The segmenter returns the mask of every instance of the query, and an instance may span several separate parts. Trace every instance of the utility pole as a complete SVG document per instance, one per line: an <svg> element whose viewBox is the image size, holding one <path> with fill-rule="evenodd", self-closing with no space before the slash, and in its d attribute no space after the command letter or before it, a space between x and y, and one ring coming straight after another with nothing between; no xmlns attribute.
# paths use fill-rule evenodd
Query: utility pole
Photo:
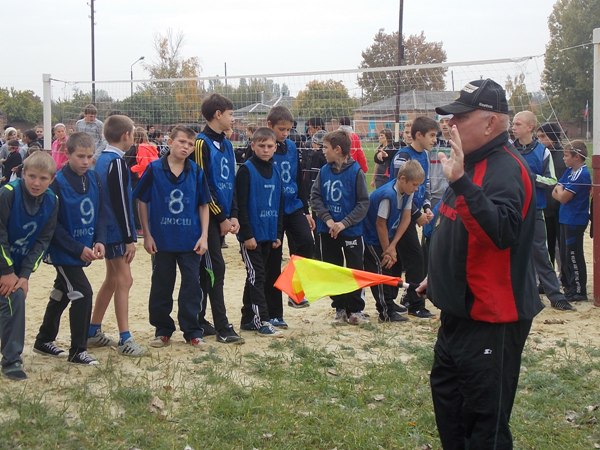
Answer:
<svg viewBox="0 0 600 450"><path fill-rule="evenodd" d="M90 14L91 22L91 52L92 84L92 101L91 99L92 104L95 104L95 34L94 11L94 0L90 0L91 16Z"/></svg>
<svg viewBox="0 0 600 450"><path fill-rule="evenodd" d="M396 97L395 120L395 140L400 143L400 91L401 85L400 80L401 76L401 72L399 69L396 81ZM399 0L399 20L398 53L397 66L401 66L403 59L403 47L402 43L403 25L403 8L404 0Z"/></svg>

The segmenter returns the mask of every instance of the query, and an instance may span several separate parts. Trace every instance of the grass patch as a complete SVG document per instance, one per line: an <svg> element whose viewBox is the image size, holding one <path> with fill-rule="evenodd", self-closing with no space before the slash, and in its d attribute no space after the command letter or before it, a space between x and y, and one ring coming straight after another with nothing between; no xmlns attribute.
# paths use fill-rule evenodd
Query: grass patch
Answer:
<svg viewBox="0 0 600 450"><path fill-rule="evenodd" d="M159 355L141 359L137 376L123 372L117 362L110 359L91 375L68 385L59 383L40 394L6 383L0 386L0 448L75 449L183 448L188 445L195 449L251 448L270 449L321 448L408 449L440 446L435 424L428 380L434 336L432 331L424 343L392 327L375 327L349 339L316 344L300 339L273 340L264 352L213 352L196 356L186 363ZM543 349L535 344L528 345L523 357L523 369L513 414L512 427L516 448L592 448L600 439L598 423L600 399L594 385L600 371L600 352L589 344L573 345L559 340L552 348Z"/></svg>

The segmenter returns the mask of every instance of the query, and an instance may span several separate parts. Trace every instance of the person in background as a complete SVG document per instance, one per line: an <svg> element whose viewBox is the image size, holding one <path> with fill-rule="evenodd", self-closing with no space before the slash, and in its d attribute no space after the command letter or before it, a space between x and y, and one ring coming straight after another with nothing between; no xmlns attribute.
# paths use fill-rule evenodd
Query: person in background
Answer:
<svg viewBox="0 0 600 450"><path fill-rule="evenodd" d="M338 120L340 125L339 129L348 133L351 140L351 144L350 157L357 162L365 174L368 172L368 166L360 138L354 131L351 125L351 119L348 117L342 117Z"/></svg>
<svg viewBox="0 0 600 450"><path fill-rule="evenodd" d="M54 127L54 140L51 145L51 155L55 162L58 170L60 170L67 161L68 159L68 154L66 145L67 141L67 136L66 129L65 125L61 123L57 123Z"/></svg>
<svg viewBox="0 0 600 450"><path fill-rule="evenodd" d="M389 163L393 158L397 150L394 148L392 132L390 129L386 128L379 132L379 145L376 150L374 155L375 169L373 179L371 183L371 187L378 188L389 181Z"/></svg>
<svg viewBox="0 0 600 450"><path fill-rule="evenodd" d="M563 158L563 147L561 141L561 126L557 123L548 122L541 125L536 132L538 141L544 145L550 152L554 166L556 177L559 181L567 169ZM551 264L554 266L555 261L559 263L561 258L557 257L556 250L560 246L559 237L559 214L560 202L553 198L552 192L549 188L546 192L546 207L544 210L544 214L546 229L547 246ZM543 294L543 288L540 284L537 289Z"/></svg>
<svg viewBox="0 0 600 450"><path fill-rule="evenodd" d="M553 197L561 203L559 212L560 232L561 280L568 302L587 301L587 270L583 245L583 236L589 220L589 200L592 180L585 162L588 156L586 144L580 140L575 140L565 147L564 154L564 162L568 168L553 191Z"/></svg>
<svg viewBox="0 0 600 450"><path fill-rule="evenodd" d="M75 132L85 132L91 136L95 145L95 151L94 160L97 160L101 152L103 151L107 144L103 132L103 122L97 119L97 109L92 103L85 106L83 113L83 118L77 121L75 127Z"/></svg>

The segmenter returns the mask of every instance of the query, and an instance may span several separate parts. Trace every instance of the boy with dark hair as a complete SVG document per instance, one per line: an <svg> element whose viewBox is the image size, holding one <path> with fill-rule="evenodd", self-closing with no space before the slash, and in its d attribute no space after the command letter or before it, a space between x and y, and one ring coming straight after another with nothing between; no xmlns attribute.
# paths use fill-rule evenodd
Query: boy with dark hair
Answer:
<svg viewBox="0 0 600 450"><path fill-rule="evenodd" d="M300 155L294 142L287 138L293 125L293 117L290 111L282 106L276 106L271 109L267 117L267 125L275 132L277 143L277 149L273 157L274 164L279 171L283 185L284 200L283 231L288 239L289 252L303 257L312 258L314 250L314 243L311 232L315 225L314 221L308 210L308 199L302 181L302 171ZM268 287L267 302L270 315L275 322L275 326L287 329L287 325L283 319L282 293L274 287L274 283L281 273L282 247L277 247L270 253L267 265L266 283ZM289 298L288 305L299 308L310 306L305 298L299 305Z"/></svg>
<svg viewBox="0 0 600 450"><path fill-rule="evenodd" d="M19 167L23 161L20 151L19 140L11 140L7 142L9 153L7 157L2 163L2 177L0 180L0 186L7 184L9 182L14 171L12 170Z"/></svg>
<svg viewBox="0 0 600 450"><path fill-rule="evenodd" d="M340 129L348 133L351 139L350 157L356 161L362 169L364 173L368 173L368 166L365 155L361 142L360 137L354 131L351 125L351 121L349 117L342 117L339 119Z"/></svg>
<svg viewBox="0 0 600 450"><path fill-rule="evenodd" d="M273 326L282 326L279 320L270 316L266 295L269 288L265 283L265 275L270 253L281 245L283 233L282 225L283 199L282 181L272 159L277 147L275 133L269 128L263 127L255 131L251 144L254 155L240 167L236 176L236 193L239 211L240 231L238 235L242 256L247 272L247 276L243 296L241 330L255 330L259 336L274 337L281 337L282 333Z"/></svg>
<svg viewBox="0 0 600 450"><path fill-rule="evenodd" d="M559 212L560 236L561 280L567 300L571 302L582 301L587 301L587 272L583 244L583 236L589 220L589 201L591 186L591 178L586 163L588 153L584 141L576 140L565 146L564 159L567 169L553 190L553 197L561 203Z"/></svg>
<svg viewBox="0 0 600 450"><path fill-rule="evenodd" d="M25 301L28 291L28 284L30 276L39 266L40 261L51 240L56 224L58 209L58 200L49 187L55 176L56 167L52 158L46 152L38 152L25 160L22 179L12 182L0 189L0 333L2 359L1 363L3 375L12 380L23 380L27 378L21 356L24 347L25 329Z"/></svg>
<svg viewBox="0 0 600 450"><path fill-rule="evenodd" d="M106 243L105 250L106 272L105 278L97 294L88 334L88 347L116 346L119 353L126 356L138 357L145 354L147 350L136 343L129 330L128 313L129 292L133 282L130 265L135 256L136 249L135 244L137 238L133 215L133 204L131 183L128 169L123 156L133 143L134 125L129 117L121 115L114 115L107 118L104 130L104 135L108 144L97 159L95 169L101 181L102 202L106 213ZM114 294L115 312L120 335L118 343L104 334L101 328L102 320Z"/></svg>
<svg viewBox="0 0 600 450"><path fill-rule="evenodd" d="M242 338L237 334L227 318L224 295L225 264L222 253L223 237L229 233L238 234L239 224L234 199L235 157L232 144L226 137L225 131L233 128L233 104L229 99L219 94L212 94L203 101L201 108L202 114L207 123L202 132L197 135L194 151L190 156L205 173L211 196L209 207L208 250L203 256L203 266L200 270L200 279L203 292L202 308L198 317L204 336L217 335L217 341L223 343L238 343ZM205 319L208 298L210 301L214 326Z"/></svg>
<svg viewBox="0 0 600 450"><path fill-rule="evenodd" d="M436 121L428 117L420 116L413 121L410 128L412 141L410 145L399 150L394 157L390 166L390 179L395 179L400 168L409 160L417 160L421 165L425 174L424 180L415 193L413 198L412 221L398 244L397 249L390 248L384 252L391 258L400 260L405 273L406 283L420 283L424 276L423 250L420 244L415 224L422 226L429 222L433 216L431 209L429 186L429 157L428 152L436 145L439 126ZM425 307L425 299L417 295L414 290L406 290L402 299L403 306L407 308L410 315L420 318L431 318L435 316Z"/></svg>
<svg viewBox="0 0 600 450"><path fill-rule="evenodd" d="M323 140L323 151L328 163L320 169L311 191L311 206L317 217L317 229L320 235L322 260L337 265L343 265L345 260L347 268L362 269L364 245L363 240L363 220L369 208L369 199L365 175L356 161L349 156L351 143L349 135L345 131L338 130L326 135ZM361 289L346 294L331 296L332 306L336 311L334 325L344 325L348 323L354 325L362 325L369 322L363 311L365 304Z"/></svg>
<svg viewBox="0 0 600 450"><path fill-rule="evenodd" d="M399 264L385 250L395 247L410 225L413 195L423 181L425 175L421 166L417 161L409 160L400 169L395 183L387 183L371 193L369 200L369 209L364 222L364 237L366 248L364 259L365 270L392 276L399 275ZM400 322L408 320L399 311L399 305L393 303L398 294L398 288L381 284L372 287L371 291L376 302L380 322Z"/></svg>
<svg viewBox="0 0 600 450"><path fill-rule="evenodd" d="M155 328L155 337L150 345L156 348L168 346L176 325L170 316L173 306L173 295L178 265L181 276L178 303L178 320L186 343L203 350L209 348L202 338L203 333L197 318L202 306L202 291L199 280L201 256L207 251L210 193L203 170L187 157L193 150L196 132L183 126L175 126L171 131L169 140L170 152L165 156L149 164L134 192L134 197L139 199L140 220L144 234L144 248L152 257L152 277L149 301L149 321Z"/></svg>
<svg viewBox="0 0 600 450"><path fill-rule="evenodd" d="M45 261L55 266L57 274L44 317L33 347L33 351L44 356L59 357L67 356L65 352L54 344L59 330L61 315L70 304L69 314L71 337L71 345L68 356L68 361L76 364L87 365L97 365L98 361L87 352L87 338L92 307L92 288L83 268L90 265L92 261L104 258L106 237L105 219L101 201L101 190L100 181L94 172L90 169L94 152L94 145L90 136L85 133L74 133L67 141L68 161L58 173L51 187L59 199L59 209L57 225Z"/></svg>

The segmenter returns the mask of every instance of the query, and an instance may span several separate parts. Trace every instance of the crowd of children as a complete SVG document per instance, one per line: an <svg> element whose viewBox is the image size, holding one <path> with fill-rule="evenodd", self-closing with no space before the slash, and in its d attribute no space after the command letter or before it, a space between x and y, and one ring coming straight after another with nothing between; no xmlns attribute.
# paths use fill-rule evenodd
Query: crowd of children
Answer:
<svg viewBox="0 0 600 450"><path fill-rule="evenodd" d="M171 129L164 150L148 138L157 136L154 129L135 128L132 119L115 113L102 124L93 105L87 105L74 133L68 136L65 124L56 123L50 152L39 151L41 131L25 132L25 149L14 128L6 128L0 155L3 166L0 194L0 337L2 344L2 374L17 381L27 378L21 358L24 344L25 306L29 278L42 259L55 267L56 276L44 316L33 346L33 352L83 365L99 364L87 348L113 346L124 356L140 357L149 351L134 339L128 323L129 294L133 284L131 268L139 235L152 259L149 321L155 332L149 346L159 348L169 346L177 325L171 316L177 267L181 275L177 321L187 344L200 350L210 348L204 337L214 335L221 344L245 343L227 317L224 289L226 267L222 252L225 235L235 234L247 275L242 295L240 329L269 337L281 337L286 328L282 294L273 285L281 272L283 240L286 236L290 254L404 278L409 285L417 285L427 272L427 240L435 230L435 213L443 206L446 183L437 154L450 148L448 118L442 115L438 122L424 115L406 123L401 144L394 144L391 130L380 130L371 195L366 180L366 162L359 138L344 117L339 130L327 132L322 118L308 120L307 141L289 139L296 122L287 107L271 107L264 127L248 125L249 143L235 151L227 135L234 126L232 101L216 93L204 99L201 110L207 126L199 133L181 124ZM588 223L591 179L586 166L587 149L583 141L573 141L562 150L558 125L547 123L536 129L535 117L530 111L516 114L513 126L514 142L537 177L536 269L542 287L557 310L572 310L571 302L587 300L583 236ZM406 314L423 319L434 317L414 289L408 289L398 303L399 288L381 285L371 288L380 322L406 322ZM332 297L333 325L361 325L369 322L362 289ZM562 293L548 251L545 222L546 190L557 203L558 242ZM93 290L83 268L103 258L107 272L93 304ZM56 345L61 315L69 307L71 343L68 353ZM119 332L117 341L104 332L102 322L112 298ZM564 161L567 170L556 179L554 165L557 160ZM309 302L288 300L290 307L307 307ZM213 323L206 318L208 303L211 307ZM422 243L417 228L424 227Z"/></svg>

